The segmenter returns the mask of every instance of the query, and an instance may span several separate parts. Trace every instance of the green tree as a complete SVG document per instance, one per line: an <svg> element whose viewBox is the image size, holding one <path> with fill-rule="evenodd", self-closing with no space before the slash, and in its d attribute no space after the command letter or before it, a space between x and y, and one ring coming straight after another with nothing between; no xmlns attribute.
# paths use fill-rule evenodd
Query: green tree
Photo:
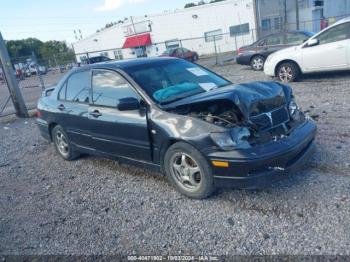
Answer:
<svg viewBox="0 0 350 262"><path fill-rule="evenodd" d="M70 48L68 46L65 41L58 41L52 40L54 41L49 41L45 42L41 48L39 49L39 53L38 57L43 60L41 62L49 66L56 66L66 64L74 61L74 51Z"/></svg>
<svg viewBox="0 0 350 262"><path fill-rule="evenodd" d="M14 64L19 63L24 63L32 57L32 53L33 51L36 55L39 63L44 65L51 66L55 66L68 63L74 61L75 56L73 50L63 41L51 41L43 42L35 38L28 38L21 40L12 40L6 41L6 45L11 59Z"/></svg>
<svg viewBox="0 0 350 262"><path fill-rule="evenodd" d="M196 4L194 3L187 3L184 7L184 8L188 8L196 6Z"/></svg>
<svg viewBox="0 0 350 262"><path fill-rule="evenodd" d="M16 64L17 60L22 60L31 56L33 51L37 54L38 54L39 50L43 45L44 43L41 41L35 38L26 38L28 39L18 40L10 40L6 42L6 46L10 56L13 62Z"/></svg>

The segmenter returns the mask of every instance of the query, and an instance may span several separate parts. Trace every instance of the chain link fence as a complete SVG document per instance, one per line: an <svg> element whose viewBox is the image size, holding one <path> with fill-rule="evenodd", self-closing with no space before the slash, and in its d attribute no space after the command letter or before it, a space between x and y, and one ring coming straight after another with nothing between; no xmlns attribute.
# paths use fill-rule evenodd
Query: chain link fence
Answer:
<svg viewBox="0 0 350 262"><path fill-rule="evenodd" d="M46 88L53 86L58 83L64 74L66 72L76 65L75 60L70 56L64 53L59 53L52 56L38 59L34 53L29 56L17 57L11 58L14 73L26 105L28 110L35 109L39 98L40 98L42 91ZM5 77L0 66L0 117L16 113L15 112L7 85Z"/></svg>
<svg viewBox="0 0 350 262"><path fill-rule="evenodd" d="M82 53L76 53L76 61L72 56L67 53L54 53L48 56L38 58L33 54L28 56L11 58L14 70L19 86L28 109L34 109L41 94L43 89L57 84L64 74L72 68L85 63L94 57L103 56L113 60L118 60L133 59L137 57L155 57L166 55L168 50L177 49L181 52L171 56L183 58L194 61L206 66L219 65L232 62L235 60L237 49L242 46L251 44L261 37L274 33L289 30L298 30L316 31L314 29L320 30L327 26L332 24L349 15L342 16L329 18L325 20L320 20L300 21L296 23L280 24L279 28L273 27L246 30L238 33L228 32L223 29L214 31L209 34L183 39L174 39L169 41L154 43L150 45L126 49L120 47L104 50L98 50ZM0 67L0 117L14 113L14 109L6 83Z"/></svg>

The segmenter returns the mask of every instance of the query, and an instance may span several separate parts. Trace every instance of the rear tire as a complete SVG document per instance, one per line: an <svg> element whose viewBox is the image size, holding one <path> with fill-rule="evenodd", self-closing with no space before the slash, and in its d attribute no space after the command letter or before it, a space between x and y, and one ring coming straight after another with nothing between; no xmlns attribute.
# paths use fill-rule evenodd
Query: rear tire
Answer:
<svg viewBox="0 0 350 262"><path fill-rule="evenodd" d="M297 81L300 75L300 71L298 65L292 62L284 62L278 66L276 75L280 81L285 83Z"/></svg>
<svg viewBox="0 0 350 262"><path fill-rule="evenodd" d="M79 152L74 149L66 133L63 128L59 125L56 125L52 130L51 135L52 133L52 139L54 143L55 147L57 151L63 159L70 161L75 159L79 156Z"/></svg>
<svg viewBox="0 0 350 262"><path fill-rule="evenodd" d="M264 57L260 55L257 55L253 57L250 62L251 68L255 71L262 71L264 67L265 59Z"/></svg>
<svg viewBox="0 0 350 262"><path fill-rule="evenodd" d="M190 198L199 199L205 198L211 195L215 189L213 176L208 162L200 152L192 146L183 142L177 142L168 149L164 157L164 169L168 180L180 193Z"/></svg>

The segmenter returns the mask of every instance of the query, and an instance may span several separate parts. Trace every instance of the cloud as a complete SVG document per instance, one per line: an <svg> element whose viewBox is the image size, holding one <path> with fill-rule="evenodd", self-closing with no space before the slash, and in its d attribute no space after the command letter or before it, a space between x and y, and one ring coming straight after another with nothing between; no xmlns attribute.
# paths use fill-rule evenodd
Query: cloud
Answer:
<svg viewBox="0 0 350 262"><path fill-rule="evenodd" d="M109 11L117 9L123 5L126 0L105 0L104 4L100 6L95 9L97 11L101 11L101 12L105 11ZM136 4L141 3L146 1L148 0L127 0L128 3L132 4Z"/></svg>
<svg viewBox="0 0 350 262"><path fill-rule="evenodd" d="M123 4L123 0L105 0L104 4L103 5L96 8L96 11L109 11L114 10L118 8Z"/></svg>

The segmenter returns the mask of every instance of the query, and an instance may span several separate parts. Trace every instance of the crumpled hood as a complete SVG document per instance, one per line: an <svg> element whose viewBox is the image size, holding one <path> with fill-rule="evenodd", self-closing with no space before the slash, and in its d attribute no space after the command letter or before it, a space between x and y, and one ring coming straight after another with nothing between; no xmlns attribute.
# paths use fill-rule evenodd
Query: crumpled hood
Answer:
<svg viewBox="0 0 350 262"><path fill-rule="evenodd" d="M266 112L272 111L274 109L288 103L292 95L292 91L290 87L277 82L264 82L253 82L235 85L233 84L226 87L219 88L179 100L162 106L165 109L174 109L183 106L198 103L212 101L229 100L233 102L247 119L251 116Z"/></svg>

